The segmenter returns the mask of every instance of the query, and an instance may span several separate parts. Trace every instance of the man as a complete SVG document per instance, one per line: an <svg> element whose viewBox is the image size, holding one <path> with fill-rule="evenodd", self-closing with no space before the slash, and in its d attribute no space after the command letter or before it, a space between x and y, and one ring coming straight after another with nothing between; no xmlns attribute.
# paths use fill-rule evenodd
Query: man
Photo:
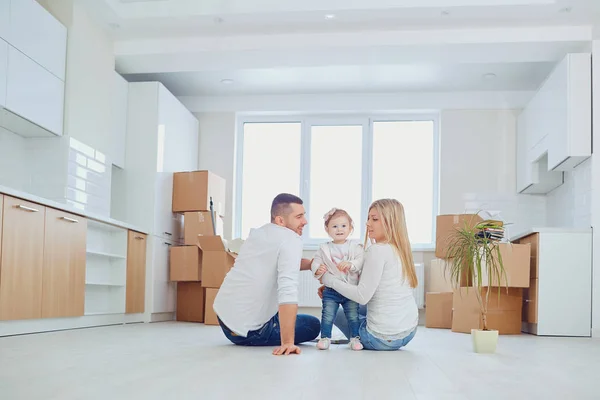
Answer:
<svg viewBox="0 0 600 400"><path fill-rule="evenodd" d="M234 344L248 346L276 346L273 355L301 354L297 344L315 339L320 333L320 323L316 317L305 315L297 315L299 275L299 270L310 270L310 260L302 260L302 231L307 222L302 200L296 196L283 193L274 198L271 208L271 222L257 229L252 229L242 247L233 267L227 275L215 299L214 308L225 336Z"/></svg>

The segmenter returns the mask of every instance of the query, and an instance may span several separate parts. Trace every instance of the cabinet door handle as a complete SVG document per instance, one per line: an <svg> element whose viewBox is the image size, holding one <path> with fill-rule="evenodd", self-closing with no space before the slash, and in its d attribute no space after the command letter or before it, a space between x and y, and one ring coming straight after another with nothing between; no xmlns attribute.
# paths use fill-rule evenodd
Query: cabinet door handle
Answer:
<svg viewBox="0 0 600 400"><path fill-rule="evenodd" d="M31 208L26 206L20 205L16 205L15 207L19 209L20 209L31 212L39 212L39 210L34 208Z"/></svg>
<svg viewBox="0 0 600 400"><path fill-rule="evenodd" d="M164 242L164 244L168 246L172 246L173 245L167 242Z"/></svg>
<svg viewBox="0 0 600 400"><path fill-rule="evenodd" d="M80 222L78 220L67 217L61 217L60 219L73 223L76 223Z"/></svg>
<svg viewBox="0 0 600 400"><path fill-rule="evenodd" d="M528 303L532 302L532 300L526 299L525 298L525 302Z"/></svg>
<svg viewBox="0 0 600 400"><path fill-rule="evenodd" d="M170 236L172 236L172 233L167 232L163 232L167 235Z"/></svg>
<svg viewBox="0 0 600 400"><path fill-rule="evenodd" d="M144 238L140 236L135 236L135 239L138 240L144 240Z"/></svg>

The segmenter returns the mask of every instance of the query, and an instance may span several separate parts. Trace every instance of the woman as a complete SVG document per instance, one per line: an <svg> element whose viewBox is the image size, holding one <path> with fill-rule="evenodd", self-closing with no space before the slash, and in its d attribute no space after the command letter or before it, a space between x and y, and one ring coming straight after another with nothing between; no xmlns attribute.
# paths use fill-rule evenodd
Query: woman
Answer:
<svg viewBox="0 0 600 400"><path fill-rule="evenodd" d="M336 279L330 274L323 275L321 282L346 297L368 307L365 319L363 307L359 331L360 339L366 350L396 350L408 344L415 335L418 322L418 310L413 295L413 288L417 286L417 279L406 226L403 206L396 199L382 199L374 202L369 209L367 225L367 235L373 244L366 249L363 269L359 284L355 286ZM340 329L345 330L341 323ZM349 338L349 332L344 332Z"/></svg>

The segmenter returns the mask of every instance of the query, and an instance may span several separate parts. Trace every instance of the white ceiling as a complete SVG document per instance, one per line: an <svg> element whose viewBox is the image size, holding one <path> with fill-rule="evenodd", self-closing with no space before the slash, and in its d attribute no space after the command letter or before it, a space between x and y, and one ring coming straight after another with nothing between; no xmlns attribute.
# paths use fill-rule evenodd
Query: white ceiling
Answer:
<svg viewBox="0 0 600 400"><path fill-rule="evenodd" d="M90 13L114 37L117 69L131 81L160 80L175 94L188 96L317 93L362 93L416 91L499 91L532 90L538 87L556 62L567 53L588 50L595 22L600 22L600 0L253 0L83 0ZM496 79L484 79L483 74L495 73ZM232 84L221 84L222 79L232 79Z"/></svg>
<svg viewBox="0 0 600 400"><path fill-rule="evenodd" d="M531 63L452 64L448 65L425 64L385 65L356 65L254 69L196 72L141 74L128 76L129 81L160 81L174 93L181 96L206 95L245 95L262 94L357 93L361 92L380 93L427 91L468 91L489 90L494 91L535 90L549 73L553 66L551 62ZM232 79L233 83L221 83L221 79ZM483 75L493 73L497 76L491 79Z"/></svg>

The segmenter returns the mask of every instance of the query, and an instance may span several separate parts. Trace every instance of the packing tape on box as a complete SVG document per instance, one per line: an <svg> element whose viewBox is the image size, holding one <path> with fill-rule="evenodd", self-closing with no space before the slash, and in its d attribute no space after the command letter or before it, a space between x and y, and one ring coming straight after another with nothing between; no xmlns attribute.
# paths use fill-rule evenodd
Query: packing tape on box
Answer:
<svg viewBox="0 0 600 400"><path fill-rule="evenodd" d="M197 213L198 215L198 222L200 223L204 223L205 221L205 219L203 213L199 212Z"/></svg>
<svg viewBox="0 0 600 400"><path fill-rule="evenodd" d="M453 224L458 224L459 222L459 215L454 215L453 218Z"/></svg>

